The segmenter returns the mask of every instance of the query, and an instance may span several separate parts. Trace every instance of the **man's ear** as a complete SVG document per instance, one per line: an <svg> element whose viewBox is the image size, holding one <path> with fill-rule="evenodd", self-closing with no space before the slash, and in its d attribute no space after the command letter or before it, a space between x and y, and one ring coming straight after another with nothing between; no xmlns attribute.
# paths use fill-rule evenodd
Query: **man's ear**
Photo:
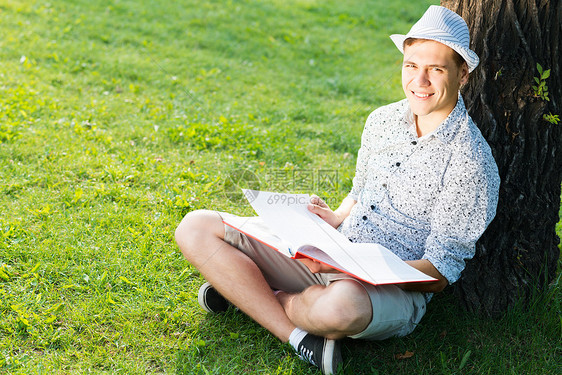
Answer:
<svg viewBox="0 0 562 375"><path fill-rule="evenodd" d="M468 66L466 62L463 62L463 63L460 68L459 75L460 80L459 81L461 86L465 85L468 81L469 75L469 70Z"/></svg>

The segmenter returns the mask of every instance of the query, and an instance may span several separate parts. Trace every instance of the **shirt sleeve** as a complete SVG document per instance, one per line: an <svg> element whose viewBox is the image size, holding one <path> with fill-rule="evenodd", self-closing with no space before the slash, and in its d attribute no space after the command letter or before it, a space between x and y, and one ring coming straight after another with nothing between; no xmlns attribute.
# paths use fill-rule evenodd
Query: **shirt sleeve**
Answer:
<svg viewBox="0 0 562 375"><path fill-rule="evenodd" d="M480 237L495 215L498 200L499 178L496 164L491 156L479 155L472 160L465 155L452 162L445 175L443 189L439 195L431 216L431 231L426 241L425 252L423 259L428 259L450 283L456 282L465 266L465 260L470 259L474 256L476 242ZM477 160L491 160L489 163L482 163Z"/></svg>
<svg viewBox="0 0 562 375"><path fill-rule="evenodd" d="M353 186L348 196L356 201L358 201L359 196L364 187L367 174L369 159L371 155L373 146L372 140L374 132L376 113L378 111L373 111L367 119L361 138L361 145L358 154L355 175L353 179Z"/></svg>

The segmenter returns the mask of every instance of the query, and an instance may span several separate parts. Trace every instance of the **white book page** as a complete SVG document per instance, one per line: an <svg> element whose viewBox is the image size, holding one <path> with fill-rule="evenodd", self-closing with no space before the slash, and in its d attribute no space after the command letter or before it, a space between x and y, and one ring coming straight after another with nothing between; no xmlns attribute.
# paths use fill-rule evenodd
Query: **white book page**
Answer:
<svg viewBox="0 0 562 375"><path fill-rule="evenodd" d="M288 257L292 257L293 255L290 250L292 246L284 239L281 239L275 235L271 230L265 231L261 228L254 225L248 224L249 218L226 214L222 213L224 223L270 247L275 249Z"/></svg>
<svg viewBox="0 0 562 375"><path fill-rule="evenodd" d="M312 247L305 247L298 250L302 253L340 270L350 272L358 278L374 284L388 284L401 283L411 281L435 281L435 279L408 265L392 252L380 245L372 243L350 243L348 247L339 252L334 252L335 256L332 258L327 255L323 254L323 251Z"/></svg>
<svg viewBox="0 0 562 375"><path fill-rule="evenodd" d="M249 200L252 206L256 212L272 230L277 235L293 245L297 249L302 246L311 245L326 251L329 248L333 248L336 243L344 246L350 243L347 238L316 215L310 212L307 207L310 200L309 194L293 194L277 193L249 190L243 189L244 193Z"/></svg>
<svg viewBox="0 0 562 375"><path fill-rule="evenodd" d="M345 252L350 258L344 258L334 257L344 268L352 270L355 275L363 280L380 284L398 283L412 281L435 281L435 279L410 266L389 250L379 244L369 243L351 243Z"/></svg>

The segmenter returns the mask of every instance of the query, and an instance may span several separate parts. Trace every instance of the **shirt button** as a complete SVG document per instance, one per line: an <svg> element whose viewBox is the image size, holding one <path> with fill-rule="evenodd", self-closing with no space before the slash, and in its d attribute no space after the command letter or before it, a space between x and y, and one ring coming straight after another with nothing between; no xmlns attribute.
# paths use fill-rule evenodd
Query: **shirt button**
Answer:
<svg viewBox="0 0 562 375"><path fill-rule="evenodd" d="M387 188L387 184L385 183L383 183L382 186L383 188Z"/></svg>
<svg viewBox="0 0 562 375"><path fill-rule="evenodd" d="M398 167L402 164L399 162L398 161L395 165L397 166L395 167Z"/></svg>
<svg viewBox="0 0 562 375"><path fill-rule="evenodd" d="M376 208L374 207L376 206L372 205L370 206L371 210L374 210Z"/></svg>
<svg viewBox="0 0 562 375"><path fill-rule="evenodd" d="M363 220L367 220L367 216L363 216L362 218Z"/></svg>
<svg viewBox="0 0 562 375"><path fill-rule="evenodd" d="M417 145L417 141L412 141L411 144L413 145Z"/></svg>

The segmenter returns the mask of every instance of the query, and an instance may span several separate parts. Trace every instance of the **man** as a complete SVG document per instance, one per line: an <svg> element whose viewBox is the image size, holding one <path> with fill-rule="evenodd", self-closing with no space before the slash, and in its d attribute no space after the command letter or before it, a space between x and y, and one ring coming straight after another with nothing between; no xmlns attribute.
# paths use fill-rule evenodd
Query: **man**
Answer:
<svg viewBox="0 0 562 375"><path fill-rule="evenodd" d="M375 110L367 120L358 157L353 189L335 212L317 197L312 197L309 209L355 242L376 242L388 248L412 266L437 279L434 283L374 286L357 280L310 260L296 261L280 255L253 239L223 224L221 217L229 214L197 210L186 215L176 232L176 240L184 255L208 281L199 291L199 302L206 311L224 311L231 302L284 342L289 342L303 359L321 368L324 374L335 373L341 362L339 339L346 337L378 340L410 333L420 321L431 295L458 279L466 260L474 255L475 243L495 215L499 185L498 171L489 147L467 113L458 89L467 82L469 73L478 65L478 57L469 48L468 28L460 16L443 7L431 6L406 35L392 35L392 40L403 53L402 82L406 99ZM258 219L248 219L247 227L259 228L267 235L267 230Z"/></svg>

